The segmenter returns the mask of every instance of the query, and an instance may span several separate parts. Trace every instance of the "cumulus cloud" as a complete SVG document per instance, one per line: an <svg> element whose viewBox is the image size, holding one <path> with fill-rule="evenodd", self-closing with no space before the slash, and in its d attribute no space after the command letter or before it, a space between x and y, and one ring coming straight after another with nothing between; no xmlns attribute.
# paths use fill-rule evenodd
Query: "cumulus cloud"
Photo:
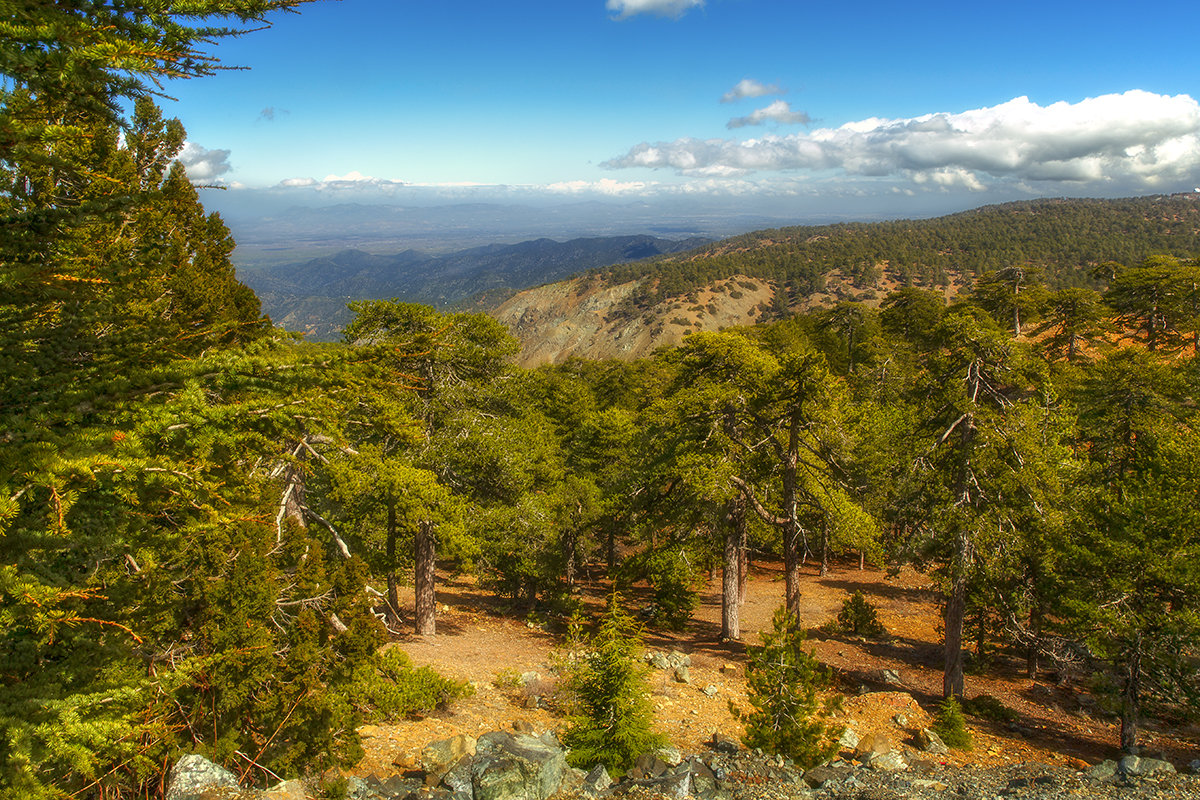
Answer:
<svg viewBox="0 0 1200 800"><path fill-rule="evenodd" d="M176 158L185 168L190 181L194 183L211 183L221 175L229 172L232 168L228 160L231 151L227 149L219 149L209 150L193 142L188 141L184 143L183 147Z"/></svg>
<svg viewBox="0 0 1200 800"><path fill-rule="evenodd" d="M615 19L625 19L640 14L649 14L666 17L678 18L688 11L694 8L703 7L705 0L607 0L606 5L607 10L613 13Z"/></svg>
<svg viewBox="0 0 1200 800"><path fill-rule="evenodd" d="M742 80L720 98L722 103L730 103L747 98L756 98L776 94L784 93L777 85L765 85L755 80L747 78Z"/></svg>
<svg viewBox="0 0 1200 800"><path fill-rule="evenodd" d="M805 112L792 110L788 102L781 100L777 100L765 107L757 110L746 116L730 119L725 127L732 129L763 124L767 122L775 122L781 124L807 124L811 122L810 116Z"/></svg>
<svg viewBox="0 0 1200 800"><path fill-rule="evenodd" d="M1188 95L1167 96L1136 90L1081 100L1077 103L1060 102L1042 107L1023 96L999 105L955 113L935 113L907 119L868 119L787 136L766 136L746 141L684 138L672 142L642 143L602 165L609 168L648 167L674 169L684 174L712 175L788 170L833 171L869 177L902 176L919 183L981 189L986 178L1033 182L1067 182L1147 188L1193 178L1200 170L1200 104Z"/></svg>

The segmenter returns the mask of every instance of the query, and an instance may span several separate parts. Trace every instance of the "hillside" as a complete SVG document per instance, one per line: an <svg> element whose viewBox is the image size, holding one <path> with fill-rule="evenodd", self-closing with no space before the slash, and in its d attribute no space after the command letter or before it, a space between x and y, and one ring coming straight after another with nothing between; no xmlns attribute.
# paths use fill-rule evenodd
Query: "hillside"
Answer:
<svg viewBox="0 0 1200 800"><path fill-rule="evenodd" d="M520 289L548 281L555 281L581 271L695 248L707 240L695 238L678 241L641 235L583 238L560 242L545 238L513 244L495 244L437 255L409 249L392 255L376 255L349 248L330 256L240 273L239 277L257 293L268 316L287 329L303 331L315 340L332 340L351 318L345 304L354 299L395 298L442 307L455 305L474 297L490 298L493 303Z"/></svg>
<svg viewBox="0 0 1200 800"><path fill-rule="evenodd" d="M1103 262L1137 263L1149 255L1161 253L1187 257L1200 251L1200 198L1193 194L1113 200L1043 200L991 206L933 219L795 227L761 231L639 263L606 267L560 283L520 292L492 312L522 341L521 364L559 362L571 356L638 358L659 347L677 345L686 333L771 320L798 311L848 300L874 304L900 285L939 287L949 298L968 288L976 275L1013 263L1029 263L1043 268L1052 288L1094 285L1088 269Z"/></svg>

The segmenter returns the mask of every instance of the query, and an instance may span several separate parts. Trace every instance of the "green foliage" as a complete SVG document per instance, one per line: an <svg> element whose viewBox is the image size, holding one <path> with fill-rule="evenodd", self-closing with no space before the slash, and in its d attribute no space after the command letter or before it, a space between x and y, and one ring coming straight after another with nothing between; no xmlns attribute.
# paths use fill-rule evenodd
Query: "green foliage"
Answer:
<svg viewBox="0 0 1200 800"><path fill-rule="evenodd" d="M699 577L682 544L668 543L663 546L654 547L630 559L623 565L620 584L627 588L635 579L644 579L649 583L652 591L652 605L650 618L654 624L677 631L685 627L695 609L699 604Z"/></svg>
<svg viewBox="0 0 1200 800"><path fill-rule="evenodd" d="M352 681L345 689L348 700L364 710L364 719L374 722L412 718L446 707L455 700L472 695L473 691L468 682L446 679L427 666L415 668L408 657L400 649L393 647L382 652L374 662L361 665L353 674Z"/></svg>
<svg viewBox="0 0 1200 800"><path fill-rule="evenodd" d="M962 707L954 697L947 697L939 704L938 711L931 727L948 747L961 750L971 750L973 745L973 739L967 727Z"/></svg>
<svg viewBox="0 0 1200 800"><path fill-rule="evenodd" d="M837 617L837 627L840 631L854 635L859 635L873 638L885 636L887 632L883 625L879 622L876 609L865 597L861 591L856 591L844 601Z"/></svg>
<svg viewBox="0 0 1200 800"><path fill-rule="evenodd" d="M730 706L735 715L745 726L744 744L788 757L805 769L827 761L837 753L842 728L829 722L830 714L840 706L840 695L823 701L817 692L830 684L830 672L817 661L813 652L804 650L804 633L791 615L781 608L775 612L771 631L762 633L763 645L747 647L747 699L753 710L746 712Z"/></svg>
<svg viewBox="0 0 1200 800"><path fill-rule="evenodd" d="M662 746L666 738L652 730L653 714L649 699L647 669L638 657L641 646L641 633L635 621L621 606L621 597L614 593L597 632L580 644L569 667L566 683L571 709L567 727L562 736L563 744L571 749L568 759L573 766L587 768L600 763L615 774L627 770L638 756Z"/></svg>
<svg viewBox="0 0 1200 800"><path fill-rule="evenodd" d="M1008 723L1017 721L1020 717L1018 713L1004 705L1001 701L992 695L982 694L961 701L961 711L986 720L1001 723Z"/></svg>

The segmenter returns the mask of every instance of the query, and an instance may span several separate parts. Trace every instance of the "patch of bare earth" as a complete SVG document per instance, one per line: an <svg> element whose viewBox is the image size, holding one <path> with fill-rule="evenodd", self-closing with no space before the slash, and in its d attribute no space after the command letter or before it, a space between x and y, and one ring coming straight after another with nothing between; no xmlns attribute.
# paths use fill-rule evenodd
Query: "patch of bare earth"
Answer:
<svg viewBox="0 0 1200 800"><path fill-rule="evenodd" d="M809 641L818 659L833 670L846 701L838 722L849 725L860 736L880 730L901 741L929 722L942 693L940 611L930 579L907 568L894 576L847 561L822 578L810 564L802 583L802 622L813 631ZM429 665L442 674L473 683L475 694L422 719L362 728L366 755L353 773L379 775L415 766L417 754L426 743L463 732L475 735L492 730L559 730L564 723L552 702L534 698L553 696L554 664L563 636L532 624L464 576L440 585L436 637L403 636L396 643L419 665ZM783 599L783 581L778 563L754 566L740 615L743 642L720 642L720 575L712 575L693 619L682 633L646 629L646 650L680 651L690 656L690 683L679 683L670 670L650 672L650 690L658 727L684 752L702 750L715 731L736 738L743 732L729 705L745 707L745 642L756 643ZM973 751L942 757L947 763L991 765L1030 762L1080 766L1116 756L1117 724L1096 711L1094 702L1078 685L1059 684L1051 673L1028 679L1018 658L996 657L985 672L967 676L967 697L990 694L1020 716L1013 725L968 718L976 741ZM875 607L890 636L876 640L825 634L814 629L836 616L848 594L861 590ZM1147 725L1146 748L1183 765L1200 756L1200 729L1166 730ZM582 600L597 612L610 587L599 580L581 587ZM514 685L516 676L533 671L542 676L529 687ZM881 676L884 669L898 672L900 685L887 685Z"/></svg>

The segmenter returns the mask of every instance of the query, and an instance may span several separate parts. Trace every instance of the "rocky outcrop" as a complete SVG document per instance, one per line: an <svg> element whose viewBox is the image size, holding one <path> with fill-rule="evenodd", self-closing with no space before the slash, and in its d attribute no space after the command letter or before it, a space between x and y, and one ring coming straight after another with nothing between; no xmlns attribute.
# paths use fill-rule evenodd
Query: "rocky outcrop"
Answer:
<svg viewBox="0 0 1200 800"><path fill-rule="evenodd" d="M769 281L736 276L693 291L688 297L671 298L648 309L625 310L631 297L642 287L643 279L613 286L604 285L585 276L522 291L490 312L522 342L518 363L524 366L561 362L571 357L633 359L647 356L659 347L678 345L688 333L755 323L774 298L775 286Z"/></svg>

